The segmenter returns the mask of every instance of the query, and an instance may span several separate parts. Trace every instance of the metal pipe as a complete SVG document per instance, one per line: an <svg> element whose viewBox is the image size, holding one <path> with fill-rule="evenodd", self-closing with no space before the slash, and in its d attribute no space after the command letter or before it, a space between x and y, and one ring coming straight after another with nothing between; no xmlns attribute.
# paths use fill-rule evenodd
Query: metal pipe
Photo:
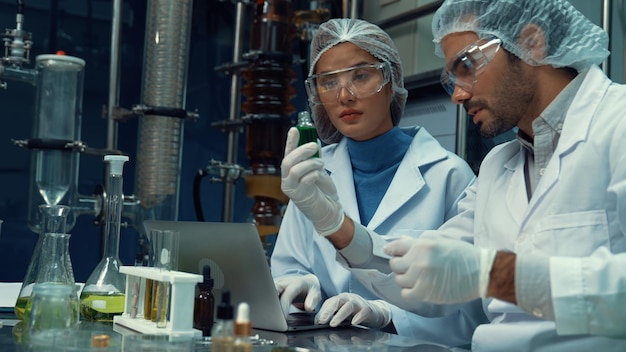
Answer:
<svg viewBox="0 0 626 352"><path fill-rule="evenodd" d="M113 17L112 22L111 45L109 83L108 107L107 112L107 125L106 148L110 150L117 149L117 126L114 119L114 111L119 103L119 86L120 64L121 27L122 21L122 0L114 0L113 5Z"/></svg>
<svg viewBox="0 0 626 352"><path fill-rule="evenodd" d="M37 74L36 70L30 69L25 69L18 66L14 66L4 67L0 65L0 77L4 80L13 80L28 83L35 85L35 82Z"/></svg>
<svg viewBox="0 0 626 352"><path fill-rule="evenodd" d="M358 16L358 5L357 0L343 0L342 5L342 13L344 17L349 18L357 18Z"/></svg>
<svg viewBox="0 0 626 352"><path fill-rule="evenodd" d="M602 4L602 27L608 34L609 38L611 38L611 0L604 0ZM610 55L602 62L601 67L604 73L609 77L610 71Z"/></svg>
<svg viewBox="0 0 626 352"><path fill-rule="evenodd" d="M460 157L465 160L467 160L467 136L468 116L466 111L462 105L457 105L457 115L456 130L455 153Z"/></svg>
<svg viewBox="0 0 626 352"><path fill-rule="evenodd" d="M235 33L233 53L233 63L236 65L241 61L243 36L242 31L244 21L245 9L245 5L242 1L238 1L236 8ZM241 83L240 76L237 70L232 72L231 81L229 120L234 122L240 118L240 106L241 92L240 94ZM233 181L228 180L225 182L224 193L223 214L222 218L224 222L232 222L234 208L233 203L235 186ZM228 139L226 163L233 166L237 161L238 141L239 131L231 128L228 133Z"/></svg>
<svg viewBox="0 0 626 352"><path fill-rule="evenodd" d="M440 6L443 2L443 0L432 2L432 3L417 7L411 10L403 12L400 14L386 19L378 23L378 26L382 29L386 29L393 26L400 25L412 20L418 19L427 15L434 13Z"/></svg>

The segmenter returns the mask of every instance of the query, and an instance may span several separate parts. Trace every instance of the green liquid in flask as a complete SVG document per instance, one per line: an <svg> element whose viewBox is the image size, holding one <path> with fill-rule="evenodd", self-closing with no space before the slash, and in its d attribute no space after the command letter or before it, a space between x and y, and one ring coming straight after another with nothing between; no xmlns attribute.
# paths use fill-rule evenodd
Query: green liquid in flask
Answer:
<svg viewBox="0 0 626 352"><path fill-rule="evenodd" d="M298 122L296 126L299 132L299 139L298 146L311 142L317 142L318 138L317 133L315 127L312 122L309 114L306 110L298 114ZM315 153L312 157L319 157L319 153Z"/></svg>

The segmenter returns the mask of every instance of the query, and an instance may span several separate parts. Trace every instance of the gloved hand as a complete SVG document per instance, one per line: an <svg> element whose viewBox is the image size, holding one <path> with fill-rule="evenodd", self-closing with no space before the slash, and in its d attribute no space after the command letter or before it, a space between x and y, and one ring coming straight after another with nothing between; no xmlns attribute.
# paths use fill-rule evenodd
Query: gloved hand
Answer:
<svg viewBox="0 0 626 352"><path fill-rule="evenodd" d="M412 238L404 237L386 245L384 249L385 253L394 257L389 262L391 270L396 274L395 281L402 289L402 297L407 300L426 301L434 303L458 303L468 301L479 297L486 298L490 272L495 258L496 250L481 248L462 241L442 238Z"/></svg>
<svg viewBox="0 0 626 352"><path fill-rule="evenodd" d="M319 311L316 316L316 323L325 324L330 320L330 326L335 327L345 320L351 318L351 325L361 325L373 328L381 328L387 326L391 320L391 311L387 304L380 300L366 300L357 294L351 293L342 293L326 300Z"/></svg>
<svg viewBox="0 0 626 352"><path fill-rule="evenodd" d="M304 303L304 310L311 312L316 308L321 299L321 290L318 278L312 274L308 274L306 275L296 275L286 276L275 280L275 286L280 298L281 306L286 317L289 314L290 306L297 297L306 296Z"/></svg>
<svg viewBox="0 0 626 352"><path fill-rule="evenodd" d="M298 147L299 131L293 127L289 130L285 150L285 156L282 162L281 169L282 178L281 183L281 189L312 223L317 232L324 237L338 231L344 220L344 213L341 205L338 201L337 191L334 184L329 175L325 172L323 161L319 158L311 158L319 149L319 144L311 142Z"/></svg>

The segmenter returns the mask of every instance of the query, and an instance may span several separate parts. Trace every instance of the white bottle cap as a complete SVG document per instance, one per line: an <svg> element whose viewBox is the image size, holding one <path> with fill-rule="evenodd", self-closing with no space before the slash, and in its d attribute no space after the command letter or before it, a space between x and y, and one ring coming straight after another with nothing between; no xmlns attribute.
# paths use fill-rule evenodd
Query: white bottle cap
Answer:
<svg viewBox="0 0 626 352"><path fill-rule="evenodd" d="M250 320L249 315L249 304L245 302L240 302L237 308L237 312L236 321L239 322L247 322Z"/></svg>
<svg viewBox="0 0 626 352"><path fill-rule="evenodd" d="M249 317L249 304L245 302L240 302L237 307L237 313L236 318L233 325L233 333L235 336L246 337L252 335L252 324Z"/></svg>
<svg viewBox="0 0 626 352"><path fill-rule="evenodd" d="M123 168L123 164L129 160L129 157L124 155L105 155L104 157L104 161L110 163L110 169L109 174L112 175L118 175L116 176L122 175Z"/></svg>

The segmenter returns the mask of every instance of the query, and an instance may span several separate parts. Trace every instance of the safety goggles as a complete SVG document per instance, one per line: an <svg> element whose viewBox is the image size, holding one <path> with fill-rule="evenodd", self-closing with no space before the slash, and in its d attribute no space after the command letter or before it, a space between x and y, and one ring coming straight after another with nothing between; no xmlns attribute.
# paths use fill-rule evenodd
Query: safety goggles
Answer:
<svg viewBox="0 0 626 352"><path fill-rule="evenodd" d="M380 92L385 85L389 82L391 71L390 65L386 62L378 62L376 63L364 64L311 76L305 80L305 86L310 100L315 103L331 104L337 103L341 88L345 88L350 94L358 98L365 98Z"/></svg>
<svg viewBox="0 0 626 352"><path fill-rule="evenodd" d="M455 57L453 61L446 65L442 71L440 78L441 83L446 92L452 97L456 85L465 91L470 92L477 81L477 77L494 57L501 46L502 40L493 36L488 38L484 38L479 40L460 51Z"/></svg>

